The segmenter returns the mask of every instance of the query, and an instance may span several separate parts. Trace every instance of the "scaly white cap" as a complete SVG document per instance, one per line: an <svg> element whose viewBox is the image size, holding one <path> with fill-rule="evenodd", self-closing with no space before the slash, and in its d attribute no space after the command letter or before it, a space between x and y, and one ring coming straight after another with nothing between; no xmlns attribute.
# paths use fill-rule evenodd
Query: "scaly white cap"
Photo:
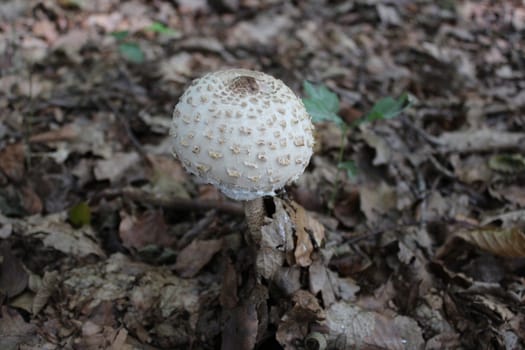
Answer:
<svg viewBox="0 0 525 350"><path fill-rule="evenodd" d="M193 81L181 97L175 108L170 132L173 139L173 153L182 163L186 170L203 182L213 184L228 197L239 200L250 200L266 195L274 195L276 190L299 177L303 172L309 161L313 151L313 126L302 102L282 81L264 73L243 69L230 69L211 73Z"/></svg>

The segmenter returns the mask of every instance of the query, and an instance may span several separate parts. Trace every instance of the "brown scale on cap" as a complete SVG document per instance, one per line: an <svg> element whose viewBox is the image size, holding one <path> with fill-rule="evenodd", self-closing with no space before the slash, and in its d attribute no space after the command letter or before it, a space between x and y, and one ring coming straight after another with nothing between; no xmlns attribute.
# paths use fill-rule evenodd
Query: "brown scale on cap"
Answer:
<svg viewBox="0 0 525 350"><path fill-rule="evenodd" d="M313 138L313 126L301 100L281 81L263 73L241 69L232 69L211 73L194 81L184 93L174 111L171 132L173 140L173 152L179 159L183 159L183 166L203 182L214 184L226 195L234 199L251 200L264 195L270 195L287 183L297 178L304 170L312 154Z"/></svg>

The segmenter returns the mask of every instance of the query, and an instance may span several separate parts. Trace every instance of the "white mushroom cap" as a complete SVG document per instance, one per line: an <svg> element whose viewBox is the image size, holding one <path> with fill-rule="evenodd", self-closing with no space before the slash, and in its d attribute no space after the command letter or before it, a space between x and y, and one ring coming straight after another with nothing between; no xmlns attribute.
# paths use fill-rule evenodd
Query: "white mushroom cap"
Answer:
<svg viewBox="0 0 525 350"><path fill-rule="evenodd" d="M303 172L311 157L313 144L313 126L302 102L283 82L261 72L242 69L231 69L211 73L193 81L181 97L174 111L171 130L174 154L182 163L186 170L195 175L203 182L213 184L228 197L239 200L250 200L266 195L274 195L276 190L299 177Z"/></svg>

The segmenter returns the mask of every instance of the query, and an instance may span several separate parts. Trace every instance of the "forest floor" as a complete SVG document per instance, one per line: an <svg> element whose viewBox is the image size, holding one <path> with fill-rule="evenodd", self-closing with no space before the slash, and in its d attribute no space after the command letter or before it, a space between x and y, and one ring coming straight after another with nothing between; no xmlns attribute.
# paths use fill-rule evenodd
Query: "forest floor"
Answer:
<svg viewBox="0 0 525 350"><path fill-rule="evenodd" d="M522 1L250 0L181 0L177 1L57 0L28 1L2 0L0 7L0 349L525 349L525 219L525 6ZM247 228L241 203L230 201L211 186L196 183L171 155L169 133L172 111L184 89L196 77L226 67L241 67L273 74L304 98L304 80L335 92L340 102L337 115L350 126L384 98L409 95L410 105L394 118L382 118L347 129L330 121L315 124L316 150L304 175L283 194L266 202L270 214L257 251L244 240Z"/></svg>

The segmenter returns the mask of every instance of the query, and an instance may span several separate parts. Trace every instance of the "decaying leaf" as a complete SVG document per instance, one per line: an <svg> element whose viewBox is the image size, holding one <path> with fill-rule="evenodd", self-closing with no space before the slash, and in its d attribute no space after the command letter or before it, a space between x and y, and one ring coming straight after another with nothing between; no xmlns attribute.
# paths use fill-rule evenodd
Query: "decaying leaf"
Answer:
<svg viewBox="0 0 525 350"><path fill-rule="evenodd" d="M91 226L85 226L76 230L66 222L67 213L62 212L46 216L35 216L31 218L26 234L37 238L41 239L45 246L51 247L64 253L79 257L85 257L91 254L102 257L106 255L102 249L94 231Z"/></svg>
<svg viewBox="0 0 525 350"><path fill-rule="evenodd" d="M325 306L332 304L335 300L334 286L332 285L332 281L329 277L329 271L324 264L320 259L316 259L309 268L309 284L310 292L316 296L320 292Z"/></svg>
<svg viewBox="0 0 525 350"><path fill-rule="evenodd" d="M28 281L28 275L21 261L15 256L11 250L11 248L7 242L0 242L0 294L4 294L11 298L19 294L27 287Z"/></svg>
<svg viewBox="0 0 525 350"><path fill-rule="evenodd" d="M4 173L11 181L16 182L21 181L24 176L25 170L24 161L25 157L25 153L24 146L22 143L7 145L4 149L0 150L0 171Z"/></svg>
<svg viewBox="0 0 525 350"><path fill-rule="evenodd" d="M293 222L295 227L296 238L294 254L296 263L300 266L305 267L309 266L312 262L311 255L314 250L314 243L316 248L320 247L324 239L324 227L316 220L308 214L304 208L294 201L287 203L285 201L285 207Z"/></svg>
<svg viewBox="0 0 525 350"><path fill-rule="evenodd" d="M331 305L326 311L326 319L325 324L328 330L327 337L330 345L342 350L360 348L380 348L396 350L419 350L424 348L424 341L422 335L422 331L415 320L404 316L389 317L377 312L369 311L363 309L357 306L343 302L339 302Z"/></svg>
<svg viewBox="0 0 525 350"><path fill-rule="evenodd" d="M35 345L35 340L38 340L36 333L37 329L35 325L25 322L21 315L17 311L6 306L0 306L0 348L4 350L16 350L21 348L26 345Z"/></svg>
<svg viewBox="0 0 525 350"><path fill-rule="evenodd" d="M224 322L224 329L222 339L222 349L230 349L249 350L254 348L257 337L258 323L257 310L255 305L246 303L243 303L229 311Z"/></svg>
<svg viewBox="0 0 525 350"><path fill-rule="evenodd" d="M33 300L32 306L32 310L33 314L38 314L46 304L48 300L53 293L57 289L59 280L59 271L52 271L50 272L45 272L40 285Z"/></svg>
<svg viewBox="0 0 525 350"><path fill-rule="evenodd" d="M174 244L176 240L174 236L170 235L168 231L168 227L164 219L162 211L148 211L136 217L132 216L122 212L121 214L122 218L119 227L119 234L125 247L138 249L143 248L151 244L168 247Z"/></svg>
<svg viewBox="0 0 525 350"><path fill-rule="evenodd" d="M453 236L459 237L468 242L475 245L480 248L494 254L507 257L525 257L525 233L519 227L507 228L486 227L480 228L459 231Z"/></svg>
<svg viewBox="0 0 525 350"><path fill-rule="evenodd" d="M195 240L181 251L177 257L177 261L173 268L176 271L183 277L188 278L195 276L213 257L222 247L222 239L215 239L213 240Z"/></svg>
<svg viewBox="0 0 525 350"><path fill-rule="evenodd" d="M370 183L359 187L361 209L370 224L375 224L383 218L381 216L396 208L397 202L395 189L383 182L382 181L379 185Z"/></svg>
<svg viewBox="0 0 525 350"><path fill-rule="evenodd" d="M256 267L258 272L266 279L271 280L278 269L282 267L286 257L286 253L293 250L293 224L291 219L284 209L282 200L274 200L276 207L276 211L272 219L271 223L262 227L262 231L260 247L256 257Z"/></svg>
<svg viewBox="0 0 525 350"><path fill-rule="evenodd" d="M99 160L95 165L94 170L95 178L98 180L108 180L113 183L123 177L126 172L134 165L139 161L139 157L137 153L134 152L130 153L118 153L109 159Z"/></svg>
<svg viewBox="0 0 525 350"><path fill-rule="evenodd" d="M325 313L319 304L316 297L307 291L299 290L292 296L293 307L281 318L276 335L276 338L281 345L287 349L294 349L297 343L301 343L306 337L309 331L309 324L319 322L325 319Z"/></svg>
<svg viewBox="0 0 525 350"><path fill-rule="evenodd" d="M500 185L496 184L495 186L489 188L491 195L499 199L503 198L512 203L518 204L521 207L525 207L525 187L518 185L506 185L502 184Z"/></svg>
<svg viewBox="0 0 525 350"><path fill-rule="evenodd" d="M95 264L91 264L73 269L67 272L59 286L65 293L66 299L63 306L73 312L89 316L95 312L99 306L107 302L112 303L117 302L118 308L108 308L111 313L117 313L119 318L128 331L150 337L162 328L154 329L153 325L161 325L170 320L177 320L177 322L169 322L171 330L164 328L165 333L155 335L156 339L161 339L170 348L179 348L189 343L191 329L195 326L199 316L199 310L204 307L200 296L204 291L212 298L218 298L219 290L215 287L203 289L195 279L184 279L176 276L166 267L157 267L133 261L121 254L113 254L107 259Z"/></svg>
<svg viewBox="0 0 525 350"><path fill-rule="evenodd" d="M503 154L501 155L495 155L490 158L488 163L490 168L497 171L510 174L520 173L525 171L525 158L520 154Z"/></svg>

